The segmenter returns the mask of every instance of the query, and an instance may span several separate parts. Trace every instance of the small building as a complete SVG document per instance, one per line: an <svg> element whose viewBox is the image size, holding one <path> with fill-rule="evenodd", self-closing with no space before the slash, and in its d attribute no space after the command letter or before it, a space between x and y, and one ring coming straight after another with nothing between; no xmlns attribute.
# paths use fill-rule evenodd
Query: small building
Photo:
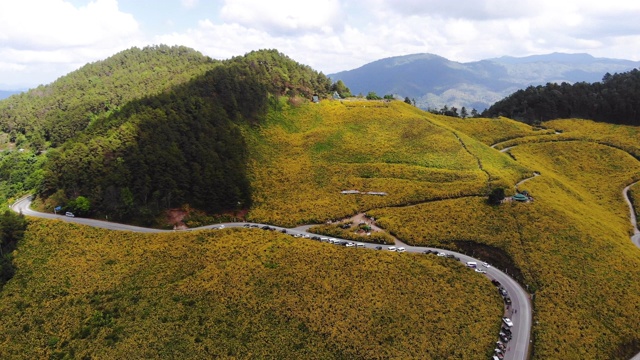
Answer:
<svg viewBox="0 0 640 360"><path fill-rule="evenodd" d="M313 95L312 100L315 103L319 103L320 99L319 101L319 96L317 95Z"/></svg>
<svg viewBox="0 0 640 360"><path fill-rule="evenodd" d="M337 91L333 91L335 92L332 94L333 99L338 100L342 99L341 98L341 97Z"/></svg>
<svg viewBox="0 0 640 360"><path fill-rule="evenodd" d="M512 195L512 199L516 201L525 202L529 200L529 199L526 195L518 193L513 196Z"/></svg>

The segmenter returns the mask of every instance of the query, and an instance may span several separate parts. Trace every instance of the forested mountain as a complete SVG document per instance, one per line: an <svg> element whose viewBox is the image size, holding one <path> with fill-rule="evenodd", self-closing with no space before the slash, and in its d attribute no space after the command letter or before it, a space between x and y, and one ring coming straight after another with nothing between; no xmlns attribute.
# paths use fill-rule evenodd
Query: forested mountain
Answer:
<svg viewBox="0 0 640 360"><path fill-rule="evenodd" d="M306 66L297 63L274 50L254 52L222 62L201 76L159 94L128 102L119 108L97 116L86 129L57 148L48 151L40 193L47 201L46 206L65 206L83 215L87 213L107 215L114 219L141 219L148 222L160 211L171 207L187 205L210 213L247 207L251 201L249 183L246 174L246 147L241 131L242 126L257 125L262 121L270 101L275 102L280 95L310 97L314 94L327 96L331 84L328 78Z"/></svg>
<svg viewBox="0 0 640 360"><path fill-rule="evenodd" d="M40 149L46 148L48 144L57 146L84 129L101 114L116 109L132 100L157 94L175 85L183 83L213 68L220 61L215 61L188 47L160 45L126 50L104 60L88 64L48 85L44 85L0 101L0 128L10 136L3 138L1 143L15 142L19 145Z"/></svg>
<svg viewBox="0 0 640 360"><path fill-rule="evenodd" d="M637 68L628 72L612 75L607 73L600 82L591 83L581 82L572 85L567 83L558 84L549 83L544 86L531 86L523 90L519 90L506 98L496 103L484 112L483 116L491 117L496 116L505 116L510 118L532 123L561 118L581 118L618 124L640 125L640 72Z"/></svg>
<svg viewBox="0 0 640 360"><path fill-rule="evenodd" d="M379 95L394 94L402 98L408 97L415 100L417 106L424 109L440 109L445 105L454 106L459 109L464 106L468 110L475 109L481 112L495 102L518 90L531 85L543 85L550 82L562 83L591 82L598 81L605 73L624 72L640 66L640 62L602 58L595 58L587 54L569 54L556 53L519 58L503 57L465 63L457 62L432 54L415 54L378 60L356 69L328 75L335 81L342 80L348 84L353 94L366 94L372 91Z"/></svg>

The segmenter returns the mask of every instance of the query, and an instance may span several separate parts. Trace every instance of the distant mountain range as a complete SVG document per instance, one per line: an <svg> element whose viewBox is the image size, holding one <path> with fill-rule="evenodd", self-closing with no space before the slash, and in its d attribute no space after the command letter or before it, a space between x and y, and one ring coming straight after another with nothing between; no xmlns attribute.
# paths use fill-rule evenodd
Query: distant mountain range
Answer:
<svg viewBox="0 0 640 360"><path fill-rule="evenodd" d="M469 110L474 109L481 111L516 91L532 85L543 85L547 83L558 83L595 82L600 81L607 72L612 74L631 70L640 67L640 61L635 61L605 58L596 58L588 54L576 54L552 53L552 54L521 57L503 57L465 63L455 62L434 54L416 54L382 59L365 65L359 68L328 75L333 81L342 80L350 89L353 95L364 94L373 91L380 96L393 94L403 98L408 97L415 100L417 106L424 109L439 109L446 105L460 108L464 106Z"/></svg>
<svg viewBox="0 0 640 360"><path fill-rule="evenodd" d="M11 91L4 90L0 90L0 100L3 99L7 98L12 95L21 93L23 91L19 90Z"/></svg>

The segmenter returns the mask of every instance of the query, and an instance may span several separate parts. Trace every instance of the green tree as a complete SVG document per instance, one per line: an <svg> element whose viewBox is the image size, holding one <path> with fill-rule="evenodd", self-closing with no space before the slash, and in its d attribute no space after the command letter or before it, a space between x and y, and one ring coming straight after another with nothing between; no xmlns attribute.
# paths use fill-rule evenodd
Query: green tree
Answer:
<svg viewBox="0 0 640 360"><path fill-rule="evenodd" d="M410 98L409 97L405 97L404 102L410 105L412 105L412 102Z"/></svg>
<svg viewBox="0 0 640 360"><path fill-rule="evenodd" d="M468 113L466 107L462 106L464 107L461 108L460 117L464 119L464 118L468 117Z"/></svg>
<svg viewBox="0 0 640 360"><path fill-rule="evenodd" d="M366 99L369 100L379 100L381 99L375 92L371 91L367 94Z"/></svg>
<svg viewBox="0 0 640 360"><path fill-rule="evenodd" d="M352 95L349 88L346 86L342 80L339 80L333 84L331 88L331 91L336 91L342 98L351 97Z"/></svg>
<svg viewBox="0 0 640 360"><path fill-rule="evenodd" d="M89 213L90 209L91 208L89 199L83 196L78 196L78 197L70 202L67 206L67 208L76 214L81 216L85 216Z"/></svg>
<svg viewBox="0 0 640 360"><path fill-rule="evenodd" d="M505 197L505 192L504 188L500 187L496 188L494 188L489 195L488 199L488 203L491 205L499 205Z"/></svg>

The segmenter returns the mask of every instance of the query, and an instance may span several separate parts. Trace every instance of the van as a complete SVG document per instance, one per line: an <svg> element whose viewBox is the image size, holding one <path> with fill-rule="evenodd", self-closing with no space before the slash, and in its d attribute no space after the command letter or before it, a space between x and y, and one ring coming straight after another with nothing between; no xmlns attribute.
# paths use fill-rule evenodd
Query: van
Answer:
<svg viewBox="0 0 640 360"><path fill-rule="evenodd" d="M477 268L477 262L472 262L470 261L466 263L466 266L470 268Z"/></svg>

